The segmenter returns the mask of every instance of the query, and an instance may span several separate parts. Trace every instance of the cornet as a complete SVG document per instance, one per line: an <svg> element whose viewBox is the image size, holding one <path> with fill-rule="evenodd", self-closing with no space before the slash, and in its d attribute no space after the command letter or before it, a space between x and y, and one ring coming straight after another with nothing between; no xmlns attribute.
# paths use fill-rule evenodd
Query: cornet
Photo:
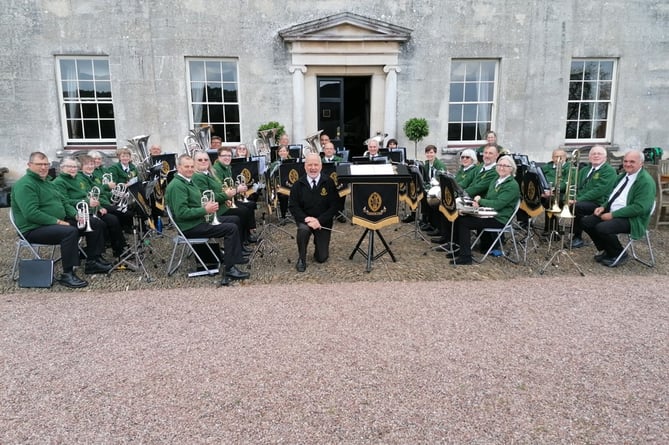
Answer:
<svg viewBox="0 0 669 445"><path fill-rule="evenodd" d="M100 194L100 188L94 185L88 193L89 202L94 200L99 202ZM96 210L94 210L93 214L94 214L95 217Z"/></svg>
<svg viewBox="0 0 669 445"><path fill-rule="evenodd" d="M204 208L209 202L215 202L215 196L213 190L206 190L202 192L201 200L201 204ZM219 225L220 222L217 218L216 213L213 213L213 221L212 219L210 223L211 215L208 212L205 216L205 220L213 225Z"/></svg>
<svg viewBox="0 0 669 445"><path fill-rule="evenodd" d="M247 186L245 177L242 173L237 176L236 186L242 185ZM249 202L245 194L241 193L240 192L238 200L239 199L241 201L246 203Z"/></svg>
<svg viewBox="0 0 669 445"><path fill-rule="evenodd" d="M85 232L92 232L93 230L90 225L89 205L85 201L81 201L76 204L77 216L77 225L78 229L84 229L85 227Z"/></svg>

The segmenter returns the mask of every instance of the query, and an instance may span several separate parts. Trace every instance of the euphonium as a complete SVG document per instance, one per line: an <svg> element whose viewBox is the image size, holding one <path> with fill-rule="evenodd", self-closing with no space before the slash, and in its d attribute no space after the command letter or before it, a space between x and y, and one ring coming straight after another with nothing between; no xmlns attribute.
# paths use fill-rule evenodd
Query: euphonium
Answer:
<svg viewBox="0 0 669 445"><path fill-rule="evenodd" d="M547 209L549 216L553 216L561 213L562 210L559 204L560 200L562 173L563 166L565 161L559 158L556 164L555 183L553 184L553 188L551 198L551 205L549 209Z"/></svg>
<svg viewBox="0 0 669 445"><path fill-rule="evenodd" d="M322 147L320 145L320 134L325 130L320 130L306 137L305 139L309 145L303 150L303 155L305 158L307 154L312 153L318 154L322 151Z"/></svg>
<svg viewBox="0 0 669 445"><path fill-rule="evenodd" d="M201 203L204 208L209 202L215 202L215 196L213 190L203 190L201 198ZM220 223L217 217L216 213L213 213L213 219L211 222L212 225L219 225ZM205 218L207 222L210 222L210 214L205 214Z"/></svg>
<svg viewBox="0 0 669 445"><path fill-rule="evenodd" d="M77 214L77 225L78 229L85 229L86 232L92 232L93 230L90 225L90 221L89 208L88 204L84 200L78 202L76 206Z"/></svg>
<svg viewBox="0 0 669 445"><path fill-rule="evenodd" d="M560 218L565 218L569 219L574 218L574 216L570 209L569 205L570 201L575 201L578 187L578 178L579 172L578 172L580 157L580 153L578 149L575 149L572 153L568 172L565 196L565 201L562 209L560 213Z"/></svg>

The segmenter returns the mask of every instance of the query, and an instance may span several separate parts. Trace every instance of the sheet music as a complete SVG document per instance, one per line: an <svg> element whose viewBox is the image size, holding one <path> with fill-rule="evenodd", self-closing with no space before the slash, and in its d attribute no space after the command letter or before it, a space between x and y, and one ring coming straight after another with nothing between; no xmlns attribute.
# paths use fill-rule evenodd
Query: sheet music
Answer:
<svg viewBox="0 0 669 445"><path fill-rule="evenodd" d="M357 165L351 165L350 167L351 175L391 175L395 174L392 164L359 164Z"/></svg>

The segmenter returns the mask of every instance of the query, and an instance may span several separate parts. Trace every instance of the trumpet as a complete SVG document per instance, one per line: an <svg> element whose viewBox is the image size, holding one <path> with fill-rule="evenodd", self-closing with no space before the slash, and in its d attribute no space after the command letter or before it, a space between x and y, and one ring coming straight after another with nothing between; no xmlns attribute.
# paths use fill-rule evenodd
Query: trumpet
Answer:
<svg viewBox="0 0 669 445"><path fill-rule="evenodd" d="M227 191L233 189L236 193L236 188L235 181L230 177L226 177L223 181L222 190L227 196ZM233 198L230 200L231 202L230 208L237 208L237 207L235 203L234 195Z"/></svg>
<svg viewBox="0 0 669 445"><path fill-rule="evenodd" d="M82 201L78 202L76 206L77 214L77 225L78 229L84 229L85 227L85 232L92 232L93 230L90 225L90 220L89 207L86 201Z"/></svg>
<svg viewBox="0 0 669 445"><path fill-rule="evenodd" d="M215 201L215 196L213 190L203 190L201 198L201 204L204 208L208 203ZM219 225L220 221L217 218L216 213L213 213L213 220L210 221L212 215L207 213L205 217L206 222L210 223L213 225Z"/></svg>

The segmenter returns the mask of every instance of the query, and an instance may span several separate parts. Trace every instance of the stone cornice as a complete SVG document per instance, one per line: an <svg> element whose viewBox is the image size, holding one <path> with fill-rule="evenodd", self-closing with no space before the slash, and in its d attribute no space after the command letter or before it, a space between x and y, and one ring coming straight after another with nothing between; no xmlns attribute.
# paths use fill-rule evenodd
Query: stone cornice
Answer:
<svg viewBox="0 0 669 445"><path fill-rule="evenodd" d="M369 18L348 12L341 13L310 21L280 30L278 34L285 42L314 41L390 41L403 42L408 40L412 31L411 29Z"/></svg>

